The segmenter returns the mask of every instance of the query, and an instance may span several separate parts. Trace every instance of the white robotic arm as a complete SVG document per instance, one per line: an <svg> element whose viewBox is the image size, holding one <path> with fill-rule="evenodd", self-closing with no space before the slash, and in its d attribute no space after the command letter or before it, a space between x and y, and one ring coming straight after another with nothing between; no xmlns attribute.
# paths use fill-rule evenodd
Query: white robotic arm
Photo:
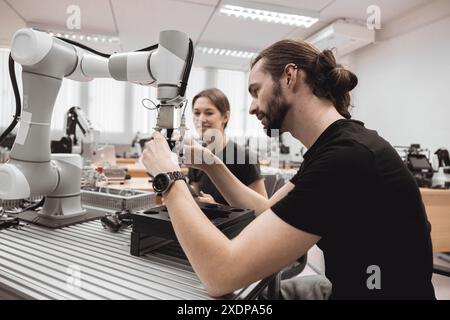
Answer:
<svg viewBox="0 0 450 320"><path fill-rule="evenodd" d="M97 55L46 33L30 29L22 29L17 31L13 37L11 48L11 57L23 67L22 77L23 85L23 103L19 129L8 163L0 165L0 199L21 199L36 195L44 195L57 201L44 206L44 214L53 215L65 215L80 212L81 208L79 203L81 166L81 158L77 155L62 155L52 156L50 152L50 123L57 94L64 77L79 81L89 81L94 78L111 77L117 80L157 86L157 97L161 102L156 130L166 129L169 140L174 128L174 110L182 105L193 56L192 42L185 33L177 31L161 31L158 48L151 51L112 54L110 57ZM69 184L69 180L75 183Z"/></svg>
<svg viewBox="0 0 450 320"><path fill-rule="evenodd" d="M172 130L179 125L175 123L175 109L181 106L184 101L184 98L187 81L186 72L190 72L189 57L193 55L192 51L193 49L188 37L184 32L170 30L160 32L159 46L157 50L149 52L118 53L111 56L109 60L109 71L114 79L122 81L129 81L145 85L151 85L157 87L157 98L161 103L159 109L156 130L166 129L169 145L171 142ZM182 117L180 126L181 136L184 136L184 117Z"/></svg>

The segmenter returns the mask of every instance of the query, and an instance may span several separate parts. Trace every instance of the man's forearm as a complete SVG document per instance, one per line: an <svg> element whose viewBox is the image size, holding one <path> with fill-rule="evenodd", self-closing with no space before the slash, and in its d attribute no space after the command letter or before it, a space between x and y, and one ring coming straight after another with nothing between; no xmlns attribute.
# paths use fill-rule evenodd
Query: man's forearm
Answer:
<svg viewBox="0 0 450 320"><path fill-rule="evenodd" d="M228 268L227 263L231 261L231 241L213 225L196 204L189 191L182 181L176 181L164 197L165 201L171 220L176 235L193 268L211 295L216 295L215 287L223 287L223 282L227 282L226 277L223 276Z"/></svg>
<svg viewBox="0 0 450 320"><path fill-rule="evenodd" d="M257 215L263 212L270 207L269 200L260 194L248 187L235 177L227 167L223 163L210 165L205 171L218 190L231 206L251 209L254 210Z"/></svg>

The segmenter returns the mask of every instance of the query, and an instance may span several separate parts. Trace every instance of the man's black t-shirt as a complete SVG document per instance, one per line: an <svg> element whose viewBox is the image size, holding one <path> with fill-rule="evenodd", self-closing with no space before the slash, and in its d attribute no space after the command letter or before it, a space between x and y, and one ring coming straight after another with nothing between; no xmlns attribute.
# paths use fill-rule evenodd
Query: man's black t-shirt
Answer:
<svg viewBox="0 0 450 320"><path fill-rule="evenodd" d="M256 162L256 156L234 142L230 139L226 146L221 152L217 154L222 160L229 170L243 183L247 186L256 181L262 178L259 166ZM199 186L199 190L211 195L217 203L228 205L227 201L225 199L217 189L214 184L204 172L196 169L189 169L188 176L189 182L198 182Z"/></svg>
<svg viewBox="0 0 450 320"><path fill-rule="evenodd" d="M431 282L432 272L432 248L430 234L430 228L417 184L393 147L374 131L366 129L361 121L343 119L335 122L326 129L304 156L304 161L298 172L291 181L296 187L271 208L281 219L293 226L304 231L321 236L321 240L317 244L324 252L326 275L333 284L332 299L435 299L434 290Z"/></svg>

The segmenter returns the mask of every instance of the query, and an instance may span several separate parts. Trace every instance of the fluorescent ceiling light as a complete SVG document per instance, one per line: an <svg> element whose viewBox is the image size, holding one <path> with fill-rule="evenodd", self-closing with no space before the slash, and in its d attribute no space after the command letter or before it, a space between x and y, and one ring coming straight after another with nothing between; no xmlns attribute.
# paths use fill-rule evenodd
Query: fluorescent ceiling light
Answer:
<svg viewBox="0 0 450 320"><path fill-rule="evenodd" d="M311 11L305 11L298 9L280 6L237 0L229 0L224 3L220 9L220 13L227 16L256 21L264 22L309 28L319 20L319 14Z"/></svg>
<svg viewBox="0 0 450 320"><path fill-rule="evenodd" d="M90 34L82 33L67 31L52 30L39 28L36 28L37 30L45 32L51 35L51 36L62 37L76 41L99 42L117 45L120 44L120 38L116 36L111 35L97 34Z"/></svg>
<svg viewBox="0 0 450 320"><path fill-rule="evenodd" d="M256 52L241 50L237 50L221 48L202 46L197 46L196 48L197 52L205 54L208 54L222 56L228 56L236 58L247 59L251 59L257 55L257 53Z"/></svg>

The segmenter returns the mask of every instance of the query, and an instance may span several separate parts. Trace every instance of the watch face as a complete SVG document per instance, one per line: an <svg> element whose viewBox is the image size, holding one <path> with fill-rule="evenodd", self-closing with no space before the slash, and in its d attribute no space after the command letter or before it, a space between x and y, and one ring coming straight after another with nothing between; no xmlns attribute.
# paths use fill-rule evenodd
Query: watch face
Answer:
<svg viewBox="0 0 450 320"><path fill-rule="evenodd" d="M153 187L154 191L159 192L164 192L167 188L168 187L170 182L170 178L167 174L163 173L161 174L159 174L154 178L153 183Z"/></svg>

